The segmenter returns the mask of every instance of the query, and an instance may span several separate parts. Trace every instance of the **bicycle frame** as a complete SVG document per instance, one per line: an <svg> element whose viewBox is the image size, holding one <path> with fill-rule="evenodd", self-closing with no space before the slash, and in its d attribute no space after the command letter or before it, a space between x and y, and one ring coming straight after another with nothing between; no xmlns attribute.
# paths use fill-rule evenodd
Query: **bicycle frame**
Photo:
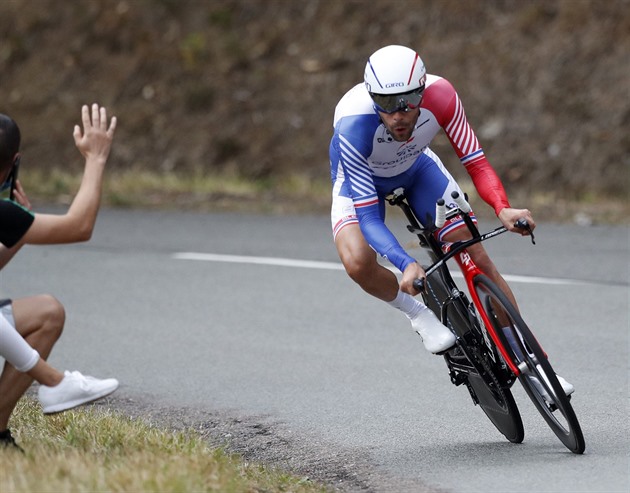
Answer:
<svg viewBox="0 0 630 493"><path fill-rule="evenodd" d="M520 315L518 310L499 286L476 265L468 251L469 247L508 231L504 225L482 235L470 215L470 205L457 193L451 194L456 206L447 212L445 201L441 199L437 201L435 219L427 215L426 227L422 227L405 198L404 189L398 188L386 197L389 203L401 207L409 222L408 230L419 238L421 246L428 250L433 265L424 268L427 278L416 279L412 285L422 293L426 303L441 317L441 321L458 334L457 347L477 373L468 372L466 367L461 365L456 350L444 354L453 384L458 385L465 383L475 404L479 405L498 430L512 443L521 443L524 436L524 429L518 408L509 389L517 378L544 419L563 444L573 453L580 454L584 452L585 444L579 423L563 387L548 360L545 351ZM446 222L457 217L463 220L471 235L470 239L450 243L438 240L436 233ZM464 277L470 296L471 302L453 280L446 262L454 257ZM530 232L531 242L535 244L533 232L525 220L519 218L514 227ZM508 327L512 337L516 334L521 341L515 343L516 351L504 332L504 327ZM466 309L469 325L462 317L461 308ZM480 344L487 346L488 352L479 353ZM543 379L547 390L539 388ZM451 306L455 306L455 314L450 313ZM479 328L483 334L473 334ZM437 279L429 278L435 272ZM488 362L486 355L494 361Z"/></svg>
<svg viewBox="0 0 630 493"><path fill-rule="evenodd" d="M463 274L470 295L479 315L483 322L486 330L489 334L507 365L516 377L521 373L519 368L515 365L505 348L502 342L494 329L494 325L489 318L485 308L483 307L473 283L473 280L476 275L484 273L474 262L465 247L460 246L456 248L453 256ZM481 235L479 241L492 237L507 231L506 227L500 227L489 236ZM448 248L449 244L444 246Z"/></svg>
<svg viewBox="0 0 630 493"><path fill-rule="evenodd" d="M456 208L449 212L449 217L461 216L472 236L472 239L450 243L440 241L434 236L435 226L427 228L421 226L405 199L404 191L395 190L392 194L392 198L387 200L392 204L401 207L410 224L408 231L417 234L421 241L421 246L430 250L433 254L435 261L426 272L427 277L453 257L456 261L463 275L474 305L483 322L486 329L501 355L503 359L516 377L522 372L514 363L497 333L484 308L474 286L473 281L476 275L484 273L474 262L467 250L468 247L499 235L508 231L504 225L484 234L480 234L478 229L469 215Z"/></svg>

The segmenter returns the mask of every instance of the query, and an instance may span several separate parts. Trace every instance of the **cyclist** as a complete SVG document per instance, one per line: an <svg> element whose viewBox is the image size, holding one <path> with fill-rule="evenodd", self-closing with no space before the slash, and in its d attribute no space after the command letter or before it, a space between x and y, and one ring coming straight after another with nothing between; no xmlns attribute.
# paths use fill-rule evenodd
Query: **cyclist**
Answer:
<svg viewBox="0 0 630 493"><path fill-rule="evenodd" d="M534 230L535 223L529 210L512 208L500 179L489 163L466 117L463 106L453 86L444 78L426 73L424 63L415 51L405 46L391 45L378 50L370 56L365 66L364 81L348 91L336 106L333 123L334 132L329 149L333 190L331 217L335 245L346 272L362 289L403 312L411 321L412 328L419 333L427 350L439 354L454 345L455 337L415 295L419 294L412 284L415 279L425 277L425 272L415 258L408 254L385 225L384 197L400 186L404 188L411 207L420 220L435 214L435 203L441 197L452 207L451 191L463 193L438 156L428 147L439 130L443 129L458 157L471 177L479 194L494 210L501 222L508 230L522 234L529 233L514 227L515 222L523 217ZM468 249L475 262L506 294L516 307L515 297L480 242ZM456 241L468 238L470 234L461 219L452 219L435 233L441 241ZM376 253L389 260L403 274L400 283L392 272L377 262ZM573 392L573 386L561 379L567 395Z"/></svg>
<svg viewBox="0 0 630 493"><path fill-rule="evenodd" d="M0 377L0 446L10 446L20 449L8 428L8 421L18 401L29 387L34 379L40 383L38 397L45 413L60 412L108 395L118 387L118 381L112 378L100 380L77 372L60 372L45 361L62 331L66 313L60 302L48 294L13 300L0 300L0 354L6 361ZM84 241L90 238L100 203L102 176L111 145L117 120L113 117L108 129L106 110L93 104L91 115L87 105L82 108L83 131L77 124L74 130L75 144L85 158L85 170L79 190L66 214L35 214L30 211L30 203L20 183L16 178L19 161L20 132L16 123L6 115L0 115L0 190L12 188L16 201L0 200L0 270L6 265L25 243L48 244Z"/></svg>

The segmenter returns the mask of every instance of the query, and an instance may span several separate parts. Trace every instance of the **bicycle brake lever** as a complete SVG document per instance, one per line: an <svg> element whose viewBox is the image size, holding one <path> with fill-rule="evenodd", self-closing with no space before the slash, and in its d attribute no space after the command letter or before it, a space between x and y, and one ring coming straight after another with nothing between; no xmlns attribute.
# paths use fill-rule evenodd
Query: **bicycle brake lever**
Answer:
<svg viewBox="0 0 630 493"><path fill-rule="evenodd" d="M426 278L418 278L420 279L415 279L412 284L415 289L422 293L426 291L426 283L425 285Z"/></svg>
<svg viewBox="0 0 630 493"><path fill-rule="evenodd" d="M514 225L516 228L524 230L528 232L530 237L531 237L532 244L536 244L534 235L532 230L528 222L523 218L522 218L518 220L517 221Z"/></svg>

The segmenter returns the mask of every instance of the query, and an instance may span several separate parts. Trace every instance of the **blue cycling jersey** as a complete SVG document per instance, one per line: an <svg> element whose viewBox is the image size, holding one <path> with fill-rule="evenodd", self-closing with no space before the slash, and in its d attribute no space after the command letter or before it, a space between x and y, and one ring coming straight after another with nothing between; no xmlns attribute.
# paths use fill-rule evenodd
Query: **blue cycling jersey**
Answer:
<svg viewBox="0 0 630 493"><path fill-rule="evenodd" d="M406 142L395 141L383 124L364 85L358 84L345 94L335 109L334 132L329 149L334 196L350 198L362 232L368 242L378 253L387 258L402 271L415 259L408 255L384 223L384 197L398 187L405 188L411 206L420 221L424 221L428 214L434 215L436 200L442 197L449 203L451 190L461 191L438 157L430 150L429 145L440 129L444 130L461 162L465 166L482 197L498 211L509 205L500 181L487 161L478 141L467 120L459 98L451 84L440 76L428 75L419 117L411 136ZM333 218L333 228L337 227Z"/></svg>

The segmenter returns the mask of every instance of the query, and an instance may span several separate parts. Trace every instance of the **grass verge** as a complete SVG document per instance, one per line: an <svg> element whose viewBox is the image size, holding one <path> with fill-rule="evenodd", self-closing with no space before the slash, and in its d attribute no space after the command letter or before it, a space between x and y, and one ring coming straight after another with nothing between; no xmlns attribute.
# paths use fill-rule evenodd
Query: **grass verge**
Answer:
<svg viewBox="0 0 630 493"><path fill-rule="evenodd" d="M193 432L171 432L156 428L139 419L133 419L111 412L88 407L44 417L39 406L33 399L26 397L20 401L12 418L11 429L18 443L26 450L25 455L11 449L0 448L0 492L7 493L94 491L147 492L281 492L310 493L327 491L323 486L311 483L307 478L296 477L262 465L246 462L237 456L211 447Z"/></svg>
<svg viewBox="0 0 630 493"><path fill-rule="evenodd" d="M229 211L270 214L301 213L330 214L331 188L329 176L310 177L298 174L279 177L253 180L229 173L217 174L192 173L186 174L166 173L132 170L111 170L105 174L103 204L111 207L186 210L205 212ZM596 224L630 224L630 199L596 196L566 197L559 193L544 193L528 194L518 191L510 195L511 203L518 208L525 207L532 211L537 221L572 223L584 226ZM37 211L37 204L69 204L79 187L81 174L62 171L55 169L45 172L34 168L22 176L24 186ZM492 218L495 214L474 192L474 186L469 179L464 178L459 181L463 189L471 192L471 203L478 217Z"/></svg>
<svg viewBox="0 0 630 493"><path fill-rule="evenodd" d="M318 212L329 213L331 192L329 179L325 176L318 179L299 175L252 180L228 173L222 174L198 174L155 173L146 171L119 170L105 173L103 189L103 203L108 206L134 208L154 208L205 211L236 211L261 213ZM81 177L80 173L73 174L55 169L45 173L35 168L22 176L24 188L33 203L48 203L69 204L79 187Z"/></svg>

